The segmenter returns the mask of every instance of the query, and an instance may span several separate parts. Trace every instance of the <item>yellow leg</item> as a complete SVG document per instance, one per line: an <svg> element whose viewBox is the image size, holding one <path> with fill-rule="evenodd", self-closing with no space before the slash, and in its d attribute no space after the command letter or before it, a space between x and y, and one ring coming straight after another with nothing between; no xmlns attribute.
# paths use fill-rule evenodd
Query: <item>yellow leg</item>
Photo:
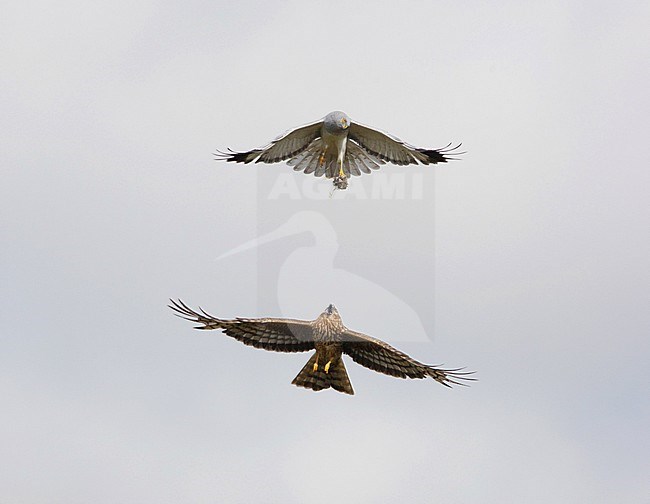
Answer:
<svg viewBox="0 0 650 504"><path fill-rule="evenodd" d="M330 366L332 362L331 360L327 362L324 368L325 373L328 373L330 368Z"/></svg>
<svg viewBox="0 0 650 504"><path fill-rule="evenodd" d="M339 176L341 178L346 178L346 174L345 176L343 169L343 164L342 162L340 163Z"/></svg>
<svg viewBox="0 0 650 504"><path fill-rule="evenodd" d="M327 144L319 156L319 160L318 162L319 166L320 166L324 165L325 161L326 152L327 152L328 147Z"/></svg>
<svg viewBox="0 0 650 504"><path fill-rule="evenodd" d="M316 361L313 366L313 372L317 372L318 368L318 359L316 359Z"/></svg>

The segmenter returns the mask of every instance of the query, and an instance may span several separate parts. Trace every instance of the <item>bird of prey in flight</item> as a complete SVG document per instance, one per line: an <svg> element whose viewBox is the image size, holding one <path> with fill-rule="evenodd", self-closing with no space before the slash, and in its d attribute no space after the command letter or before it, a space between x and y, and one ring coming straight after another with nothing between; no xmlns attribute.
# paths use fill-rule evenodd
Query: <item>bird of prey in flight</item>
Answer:
<svg viewBox="0 0 650 504"><path fill-rule="evenodd" d="M236 152L229 149L227 152L217 151L215 159L246 164L252 162L274 163L284 161L296 171L302 171L306 174L313 173L316 177L325 176L332 180L336 189L346 189L350 175L358 176L362 173L369 173L387 162L398 165L421 164L427 165L441 163L456 159L449 156L464 154L458 151L460 144L454 147L450 144L440 149L426 149L413 147L390 135L354 122L343 112L335 111L325 116L322 120L292 130L280 136L265 147L244 152Z"/></svg>
<svg viewBox="0 0 650 504"><path fill-rule="evenodd" d="M382 341L349 329L343 323L336 308L330 304L318 318L312 321L278 318L237 318L229 320L213 317L201 309L194 311L181 301L171 300L170 308L180 317L199 324L196 329L209 330L218 329L247 345L270 351L285 352L316 351L291 384L317 391L330 388L349 394L354 394L342 357L345 353L359 364L374 371L401 378L431 378L448 387L452 384L465 385L458 380L474 380L467 375L473 374L459 369L443 369L421 363Z"/></svg>

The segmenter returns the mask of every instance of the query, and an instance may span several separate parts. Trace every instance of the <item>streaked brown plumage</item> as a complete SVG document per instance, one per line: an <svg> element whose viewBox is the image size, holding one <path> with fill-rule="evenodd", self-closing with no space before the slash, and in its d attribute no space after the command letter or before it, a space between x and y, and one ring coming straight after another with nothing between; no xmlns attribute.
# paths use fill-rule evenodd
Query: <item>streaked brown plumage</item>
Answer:
<svg viewBox="0 0 650 504"><path fill-rule="evenodd" d="M194 311L181 301L171 300L170 308L180 317L199 324L194 328L204 330L221 329L226 334L248 345L270 351L287 352L315 351L311 358L292 382L292 384L318 391L329 388L349 394L354 394L342 357L343 352L359 364L378 372L401 378L431 378L448 387L452 384L465 385L457 380L474 380L467 375L473 374L459 369L443 369L421 363L382 341L349 329L344 325L335 307L331 305L314 321L274 318L260 318L256 319L238 318L229 320L213 317L201 309Z"/></svg>

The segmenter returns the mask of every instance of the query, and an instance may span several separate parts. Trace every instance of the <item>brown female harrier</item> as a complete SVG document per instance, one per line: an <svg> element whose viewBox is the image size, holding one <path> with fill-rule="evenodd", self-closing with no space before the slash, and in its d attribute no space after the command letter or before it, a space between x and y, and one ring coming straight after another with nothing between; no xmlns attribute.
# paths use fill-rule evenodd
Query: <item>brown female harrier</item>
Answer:
<svg viewBox="0 0 650 504"><path fill-rule="evenodd" d="M442 369L420 363L384 342L361 333L353 331L344 326L336 308L332 304L314 321L273 318L263 318L255 319L239 318L228 320L215 318L201 309L197 313L180 301L171 300L170 308L180 317L201 325L194 327L201 330L221 329L226 334L248 345L270 351L287 352L298 352L316 349L314 354L292 382L292 384L317 391L330 388L349 394L354 394L342 357L343 352L356 362L370 369L389 375L402 378L421 378L430 377L448 387L452 384L464 385L456 380L474 380L466 376L473 373L455 369Z"/></svg>

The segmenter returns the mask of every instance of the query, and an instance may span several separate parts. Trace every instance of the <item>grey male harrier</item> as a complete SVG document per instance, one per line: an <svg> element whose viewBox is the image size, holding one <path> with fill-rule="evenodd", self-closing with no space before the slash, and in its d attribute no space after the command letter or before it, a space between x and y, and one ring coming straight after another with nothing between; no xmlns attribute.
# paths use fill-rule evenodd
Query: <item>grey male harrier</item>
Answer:
<svg viewBox="0 0 650 504"><path fill-rule="evenodd" d="M343 112L335 111L328 114L324 119L290 131L279 137L265 147L244 152L236 152L229 149L225 152L217 151L215 159L247 164L251 162L275 163L285 161L296 171L302 171L306 174L314 173L316 177L325 176L333 180L334 186L339 189L346 189L348 185L347 179L352 175L358 176L362 173L369 173L387 162L399 165L444 163L455 158L448 156L463 154L457 150L460 146L451 147L451 143L438 150L416 148L390 135L354 122Z"/></svg>
<svg viewBox="0 0 650 504"><path fill-rule="evenodd" d="M261 318L257 319L239 318L228 320L216 318L199 309L198 313L180 301L171 301L170 307L178 316L199 324L194 328L205 330L220 329L226 334L248 345L270 351L287 352L316 351L291 384L317 391L329 388L348 394L354 394L342 357L343 353L347 354L357 363L375 371L401 378L431 378L448 387L452 384L463 385L458 380L474 380L466 375L473 374L459 369L442 369L419 362L382 341L349 329L344 325L335 307L331 303L318 318L312 321L276 318Z"/></svg>

